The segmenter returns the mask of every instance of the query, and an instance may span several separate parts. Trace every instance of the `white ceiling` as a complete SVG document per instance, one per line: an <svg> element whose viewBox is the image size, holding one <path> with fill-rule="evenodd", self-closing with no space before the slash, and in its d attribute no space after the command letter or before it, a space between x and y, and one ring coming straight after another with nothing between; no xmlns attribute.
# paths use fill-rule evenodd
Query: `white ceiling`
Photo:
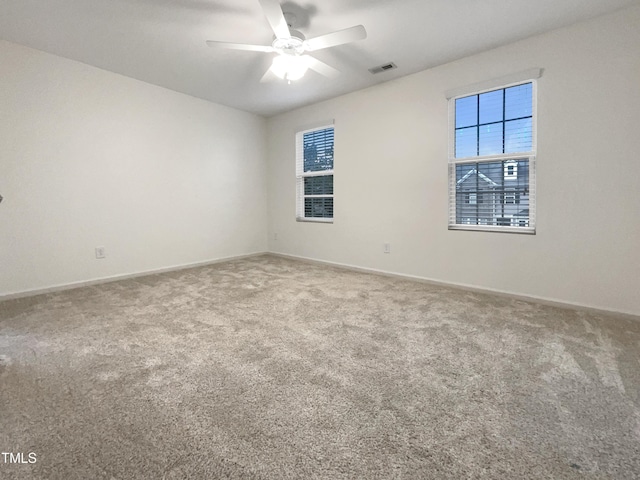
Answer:
<svg viewBox="0 0 640 480"><path fill-rule="evenodd" d="M282 2L283 10L297 14L300 29L308 38L360 24L368 31L368 39L313 53L317 58L339 69L342 75L330 80L310 70L302 80L288 85L284 80L260 84L260 79L270 65L273 54L208 48L204 40L213 40L270 45L273 34L257 0L0 0L0 38L31 47L194 96L259 114L269 116L458 59L468 55L635 4L640 0L319 0L312 3L303 0ZM367 69L388 62L396 62L398 69L373 75Z"/></svg>

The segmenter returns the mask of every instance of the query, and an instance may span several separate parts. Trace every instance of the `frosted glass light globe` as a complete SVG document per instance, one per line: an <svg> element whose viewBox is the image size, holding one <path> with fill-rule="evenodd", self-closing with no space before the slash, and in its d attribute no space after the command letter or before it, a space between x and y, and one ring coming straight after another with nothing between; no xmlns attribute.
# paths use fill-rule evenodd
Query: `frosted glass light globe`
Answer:
<svg viewBox="0 0 640 480"><path fill-rule="evenodd" d="M282 54L275 57L271 67L271 71L280 78L290 81L294 81L302 78L308 69L308 65L306 59L302 56Z"/></svg>

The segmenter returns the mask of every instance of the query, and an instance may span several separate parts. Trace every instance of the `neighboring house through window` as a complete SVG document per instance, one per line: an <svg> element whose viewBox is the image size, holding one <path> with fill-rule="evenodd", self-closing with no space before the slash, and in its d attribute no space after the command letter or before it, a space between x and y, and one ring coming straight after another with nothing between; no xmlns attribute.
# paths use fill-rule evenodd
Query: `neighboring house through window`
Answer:
<svg viewBox="0 0 640 480"><path fill-rule="evenodd" d="M519 75L524 79L516 81L505 81L502 85L475 89L468 93L448 95L450 103L449 206L449 229L490 230L535 233L535 187L536 113L536 80L541 72L538 68Z"/></svg>
<svg viewBox="0 0 640 480"><path fill-rule="evenodd" d="M332 222L334 213L333 169L334 165L334 129L333 124L312 129L296 132L296 186L297 194L296 219L304 221Z"/></svg>

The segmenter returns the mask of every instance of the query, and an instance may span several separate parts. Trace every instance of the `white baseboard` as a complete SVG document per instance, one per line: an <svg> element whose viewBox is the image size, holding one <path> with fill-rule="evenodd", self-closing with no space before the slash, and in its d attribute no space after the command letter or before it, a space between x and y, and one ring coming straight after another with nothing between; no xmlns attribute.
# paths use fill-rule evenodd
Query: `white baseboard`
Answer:
<svg viewBox="0 0 640 480"><path fill-rule="evenodd" d="M4 294L0 294L0 301L33 296L43 294L112 282L127 279L162 273L181 270L231 261L246 258L263 255L269 252L256 252L253 253L220 258L199 262L177 265L155 269L136 272L132 273L115 275L106 277L101 277L90 280L66 283L43 288L32 289Z"/></svg>
<svg viewBox="0 0 640 480"><path fill-rule="evenodd" d="M360 272L378 274L397 278L417 281L440 286L481 293L487 293L518 300L526 301L563 308L567 308L599 314L613 315L640 322L640 315L629 312L606 309L550 298L532 295L528 295L473 285L444 281L430 278L359 266L355 265L275 252L262 251L253 253L214 259L194 263L177 265L150 270L93 279L85 281L73 282L46 287L5 294L0 294L0 301L26 297L66 290L144 276L204 266L263 255L269 255L317 264L337 267Z"/></svg>
<svg viewBox="0 0 640 480"><path fill-rule="evenodd" d="M536 303L551 306L563 308L568 308L597 314L612 315L636 321L640 321L640 315L629 312L605 309L592 306L539 296L522 294L501 290L460 283L450 282L412 275L342 263L315 259L313 258L273 252L266 252L270 255L312 263L337 267L360 272L378 274L397 278L417 281L440 286L453 288L472 292L492 294L508 298Z"/></svg>

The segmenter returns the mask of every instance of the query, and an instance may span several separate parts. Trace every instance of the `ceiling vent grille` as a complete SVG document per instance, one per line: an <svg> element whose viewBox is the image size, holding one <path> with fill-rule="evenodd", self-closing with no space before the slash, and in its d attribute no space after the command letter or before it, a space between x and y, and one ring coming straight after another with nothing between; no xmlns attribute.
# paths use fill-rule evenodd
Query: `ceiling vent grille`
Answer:
<svg viewBox="0 0 640 480"><path fill-rule="evenodd" d="M385 64L371 68L369 70L372 74L376 74L389 70L396 69L397 67L395 63L391 62Z"/></svg>

